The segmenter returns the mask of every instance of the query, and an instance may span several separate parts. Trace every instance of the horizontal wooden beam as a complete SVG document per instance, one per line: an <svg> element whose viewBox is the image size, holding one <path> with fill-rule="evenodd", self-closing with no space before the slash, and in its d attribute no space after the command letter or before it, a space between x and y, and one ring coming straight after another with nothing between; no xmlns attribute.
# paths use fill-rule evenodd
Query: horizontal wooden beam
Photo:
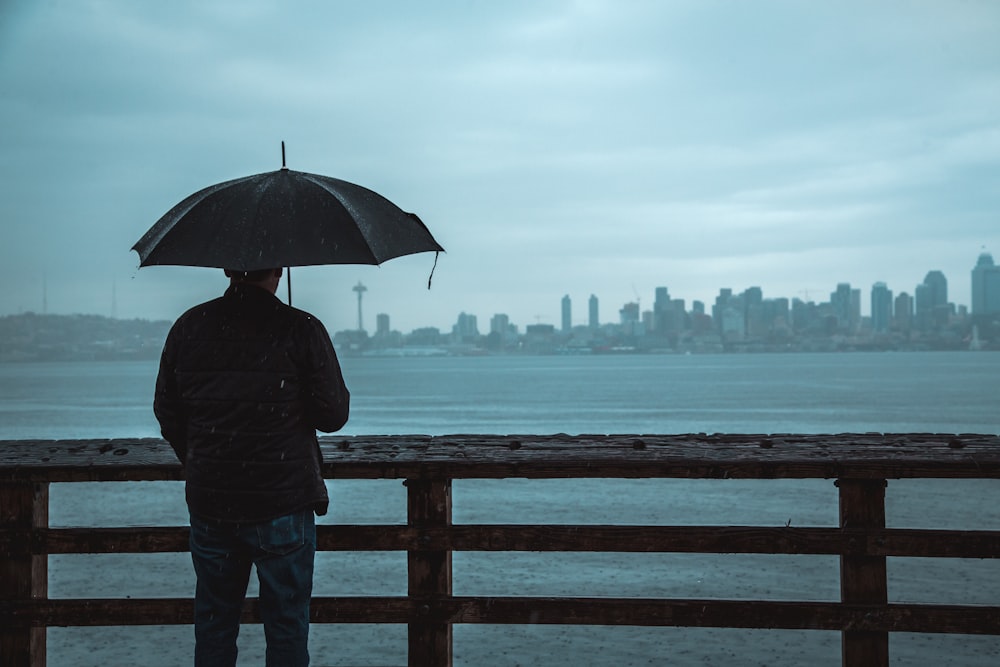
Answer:
<svg viewBox="0 0 1000 667"><path fill-rule="evenodd" d="M558 624L697 627L978 634L1000 634L1000 607L908 604L870 605L849 605L831 602L746 601L734 600L642 599L527 597L315 597L310 608L313 623L384 623L433 622L487 624ZM189 599L132 599L67 599L0 602L0 614L14 626L86 626L191 624L194 603ZM257 599L250 599L245 606L243 622L260 623Z"/></svg>
<svg viewBox="0 0 1000 667"><path fill-rule="evenodd" d="M466 478L708 478L712 479L837 478L880 479L911 478L1000 478L1000 436L985 434L825 434L529 435L510 436L465 434L438 436L327 436L320 439L325 478L461 479ZM102 440L0 440L0 481L70 482L75 481L182 480L182 469L171 448L162 440L150 438Z"/></svg>
<svg viewBox="0 0 1000 667"><path fill-rule="evenodd" d="M1000 634L1000 607L893 604L883 606L814 602L659 599L561 598L454 598L443 607L455 609L448 621L455 623L613 625L779 629L855 630L899 632L981 634Z"/></svg>
<svg viewBox="0 0 1000 667"><path fill-rule="evenodd" d="M417 527L401 525L318 525L318 548L322 551L489 551L733 553L963 558L1000 558L1000 531L979 531L892 529L865 531L818 527L698 526L537 525L484 525ZM130 527L126 528L42 528L31 532L0 529L0 558L17 553L43 554L184 552L188 550L188 527Z"/></svg>

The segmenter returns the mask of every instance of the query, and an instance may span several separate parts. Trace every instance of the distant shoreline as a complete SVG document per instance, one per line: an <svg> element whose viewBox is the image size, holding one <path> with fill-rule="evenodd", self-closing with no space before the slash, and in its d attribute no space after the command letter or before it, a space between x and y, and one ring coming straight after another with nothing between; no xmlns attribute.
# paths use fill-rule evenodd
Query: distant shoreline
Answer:
<svg viewBox="0 0 1000 667"><path fill-rule="evenodd" d="M532 327L521 334L458 335L424 327L407 335L393 331L370 334L359 330L336 331L332 336L338 354L345 357L410 357L670 355L962 351L1000 351L1000 342L981 340L977 329L965 336L953 331L876 334L866 331L855 334L787 334L756 337L709 332L670 336L649 332L624 335L615 324L597 328L577 327L569 331ZM137 361L158 359L172 322L167 320L120 319L97 315L57 315L28 313L0 316L0 363L91 361Z"/></svg>
<svg viewBox="0 0 1000 667"><path fill-rule="evenodd" d="M952 353L996 353L997 350L940 349L923 348L901 349L877 349L869 348L847 349L748 349L709 351L640 350L607 352L603 351L545 352L452 352L447 350L412 352L405 348L380 350L374 353L354 353L337 351L341 357L356 359L430 359L471 357L512 358L567 356L581 357L634 356L727 356L752 355L838 354L921 353L947 352ZM138 362L142 361L153 362L158 361L161 348L92 355L83 354L62 356L35 356L18 354L10 355L0 353L0 364L99 363Z"/></svg>

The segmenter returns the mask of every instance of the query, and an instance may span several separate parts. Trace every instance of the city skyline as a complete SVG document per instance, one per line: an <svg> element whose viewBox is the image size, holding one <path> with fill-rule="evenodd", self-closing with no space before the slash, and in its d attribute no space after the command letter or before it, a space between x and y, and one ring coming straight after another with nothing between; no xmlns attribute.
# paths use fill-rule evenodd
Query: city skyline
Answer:
<svg viewBox="0 0 1000 667"><path fill-rule="evenodd" d="M531 320L519 320L503 309L488 313L470 308L458 308L450 321L442 324L429 323L419 324L411 329L431 327L444 331L450 330L461 313L473 314L484 323L497 314L506 316L510 324L521 328L533 324L549 324L561 329L564 312L564 299L568 296L571 302L572 328L591 324L592 305L588 300L597 297L599 324L619 324L619 310L629 304L638 304L640 313L652 310L656 289L665 287L670 290L669 285L656 285L648 289L648 298L633 288L632 297L616 304L610 304L596 291L580 290L578 298L573 292L563 291L562 295L551 297L554 304L549 314L536 314ZM671 298L684 300L687 311L691 310L695 301L700 301L710 313L714 298L727 288L737 295L747 290L760 289L764 299L787 299L790 303L795 300L817 303L828 303L839 285L846 284L861 291L861 316L871 317L871 291L876 285L884 284L895 298L902 292L913 298L922 280L909 289L898 290L884 281L878 281L867 287L842 279L827 292L816 290L799 290L796 295L771 294L757 285L750 284L740 288L733 286L719 286L710 298L688 299L684 295L671 293ZM369 290L362 280L353 285L345 285L344 290L355 294L349 301L344 301L343 307L351 311L351 319L358 323L366 320L364 331L375 331L377 317L388 316L392 330L404 331L393 324L393 313L380 310L367 300ZM98 314L114 318L118 316L117 285L111 282L108 312L86 312L82 311L54 312L47 309L49 283L43 280L40 298L41 309L22 308L15 313L0 313L0 315L33 312L56 314ZM948 301L958 309L964 307L971 313L971 303L961 303L952 298L955 281L937 269L929 269L923 274L942 273L947 281ZM972 270L979 266L982 256L993 256L984 250L971 265L969 272L969 290L971 294ZM145 318L122 313L120 319L175 319L171 318ZM328 327L329 330L357 330L358 326ZM283 287L279 285L277 296L285 300ZM608 306L613 307L612 317L608 317ZM362 310L370 315L363 318Z"/></svg>
<svg viewBox="0 0 1000 667"><path fill-rule="evenodd" d="M893 303L901 297L909 298L911 311L916 304L918 292L927 285L928 280L939 276L944 279L945 303L952 305L956 311L964 310L969 314L974 314L972 303L961 303L952 298L954 286L943 272L937 269L928 269L923 280L907 290L897 290L884 281L875 281L865 293L864 288L847 281L839 281L824 299L818 294L811 298L807 296L769 295L756 284L739 289L719 287L716 297L728 289L735 295L751 290L760 290L763 300L787 299L790 304L796 301L820 304L835 301L838 289L844 286L860 291L859 316L876 320L876 291L886 292L890 301L887 307L891 315L894 309ZM540 315L532 322L519 322L507 312L502 310L489 314L490 318L502 316L505 322L523 331L524 327L533 324L550 324L563 331L582 326L594 326L595 318L600 325L620 323L621 310L632 304L636 304L639 315L653 311L653 307L642 307L642 296L637 291L634 298L613 306L613 318L603 314L606 304L598 294L591 292L588 296L578 299L570 293L565 293L558 300L558 306L550 320L542 320ZM991 253L982 250L969 274L970 293L974 293L975 271L984 267L984 258L988 260L995 284L989 305L991 312L1000 313L1000 267L996 267ZM685 302L685 310L691 312L699 301L707 312L711 312L712 300L702 299L686 299L681 295L671 295L671 299L679 299ZM458 321L452 325L461 327L461 317L467 314L480 318L483 314L465 309L455 314ZM647 305L655 302L655 291L670 288L662 285L653 288L654 299L647 300ZM379 316L387 316L391 328L392 313L379 313ZM876 330L881 329L880 323L876 322ZM448 328L434 327L444 331Z"/></svg>
<svg viewBox="0 0 1000 667"><path fill-rule="evenodd" d="M644 313L653 312L653 307L642 307L642 296L636 292L636 298L613 306L611 318L601 315L603 299L592 291L578 310L575 304L581 302L567 292L558 300L558 309L550 320L543 320L541 315L536 315L535 321L517 321L504 309L487 315L467 309L458 311L450 328L427 324L416 328L432 327L444 332L456 328L462 329L464 316L473 316L477 327L479 318L491 322L487 331L496 329L493 323L494 318L503 317L503 328L514 326L520 331L531 324L547 324L563 331L578 327L621 323L621 311L635 304L640 319ZM927 286L928 280L938 277L944 280L945 303L954 306L954 310L974 314L972 304L958 303L951 297L953 286L944 273L936 269L930 269L925 274L924 279L909 290L895 290L883 280L873 283L867 293L860 287L846 281L838 282L825 299L801 296L769 295L757 286L752 285L739 290L723 287L718 288L717 297L728 290L737 295L750 290L760 290L763 300L787 299L790 304L796 301L820 304L835 302L837 291L845 286L861 292L858 310L861 317L876 319L876 291L886 292L890 301L888 308L890 315L901 297L908 298L911 312L916 305L921 288ZM989 312L1000 313L1000 268L994 265L992 255L985 251L980 254L974 267L970 272L970 291L976 291L971 286L975 281L974 271L984 268L984 259L988 259L993 285ZM692 312L699 301L705 311L711 313L712 301L703 299L686 299L682 296L673 295L673 299L685 301L685 310ZM378 312L375 317L383 319L380 329L400 330L392 326L392 313ZM888 322L879 323L875 321L876 330L882 330L882 323L888 328ZM664 286L655 286L652 293L670 288ZM359 325L361 320L359 295ZM655 303L655 297L646 303ZM367 327L358 327L368 332Z"/></svg>

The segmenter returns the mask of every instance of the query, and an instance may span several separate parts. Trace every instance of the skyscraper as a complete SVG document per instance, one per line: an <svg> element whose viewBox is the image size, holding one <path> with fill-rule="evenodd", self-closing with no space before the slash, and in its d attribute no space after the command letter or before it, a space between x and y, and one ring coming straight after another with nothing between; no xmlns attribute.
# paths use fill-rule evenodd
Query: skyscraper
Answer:
<svg viewBox="0 0 1000 667"><path fill-rule="evenodd" d="M917 328L921 330L930 330L946 325L950 314L947 295L947 280L942 272L938 270L928 272L922 284L917 286L915 292L915 316Z"/></svg>
<svg viewBox="0 0 1000 667"><path fill-rule="evenodd" d="M732 288L720 288L719 294L717 295L711 312L713 321L716 325L719 334L723 334L725 330L723 324L723 314L726 309L730 307L730 303L733 299Z"/></svg>
<svg viewBox="0 0 1000 667"><path fill-rule="evenodd" d="M506 314L494 314L490 321L490 332L505 335L508 333L510 326L509 316Z"/></svg>
<svg viewBox="0 0 1000 667"><path fill-rule="evenodd" d="M588 324L591 329L595 329L599 328L599 305L598 298L593 294L590 295L588 304L589 308L589 317Z"/></svg>
<svg viewBox="0 0 1000 667"><path fill-rule="evenodd" d="M872 286L871 297L871 312L872 328L875 333L885 333L889 331L892 322L893 302L892 293L884 282L877 282Z"/></svg>
<svg viewBox="0 0 1000 667"><path fill-rule="evenodd" d="M458 319L452 330L453 336L461 342L469 342L473 341L479 337L477 319L475 315L462 312L458 315Z"/></svg>
<svg viewBox="0 0 1000 667"><path fill-rule="evenodd" d="M912 329L914 313L914 299L905 292L901 292L894 300L894 327L901 332L908 332Z"/></svg>
<svg viewBox="0 0 1000 667"><path fill-rule="evenodd" d="M971 312L974 317L1000 314L1000 267L996 266L990 253L984 252L979 256L976 266L972 269Z"/></svg>
<svg viewBox="0 0 1000 667"><path fill-rule="evenodd" d="M624 326L632 325L640 321L640 305L636 302L630 302L623 305L619 312L620 318L620 323Z"/></svg>
<svg viewBox="0 0 1000 667"><path fill-rule="evenodd" d="M654 294L653 315L653 331L660 335L664 335L669 327L670 309L670 298L668 288L663 286L655 288Z"/></svg>
<svg viewBox="0 0 1000 667"><path fill-rule="evenodd" d="M564 333L570 332L572 328L572 313L571 300L568 294L563 296L561 303L561 312L562 316L561 323L562 324L561 328Z"/></svg>
<svg viewBox="0 0 1000 667"><path fill-rule="evenodd" d="M853 316L855 308L853 291L849 283L838 283L836 291L830 294L830 303L837 321L838 328L844 331L852 332L856 323L856 319ZM857 301L858 309L860 305L860 300L858 297Z"/></svg>
<svg viewBox="0 0 1000 667"><path fill-rule="evenodd" d="M746 335L753 338L763 336L767 333L766 329L763 305L763 296L761 287L754 286L746 289L743 293L744 321Z"/></svg>

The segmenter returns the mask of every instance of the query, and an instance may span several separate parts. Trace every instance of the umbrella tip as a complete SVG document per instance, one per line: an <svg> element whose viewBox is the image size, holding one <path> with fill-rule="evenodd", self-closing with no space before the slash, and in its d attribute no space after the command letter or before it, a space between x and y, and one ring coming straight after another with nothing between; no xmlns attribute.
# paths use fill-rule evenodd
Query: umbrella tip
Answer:
<svg viewBox="0 0 1000 667"><path fill-rule="evenodd" d="M285 147L285 142L281 141L282 164L281 170L287 170L286 162Z"/></svg>

